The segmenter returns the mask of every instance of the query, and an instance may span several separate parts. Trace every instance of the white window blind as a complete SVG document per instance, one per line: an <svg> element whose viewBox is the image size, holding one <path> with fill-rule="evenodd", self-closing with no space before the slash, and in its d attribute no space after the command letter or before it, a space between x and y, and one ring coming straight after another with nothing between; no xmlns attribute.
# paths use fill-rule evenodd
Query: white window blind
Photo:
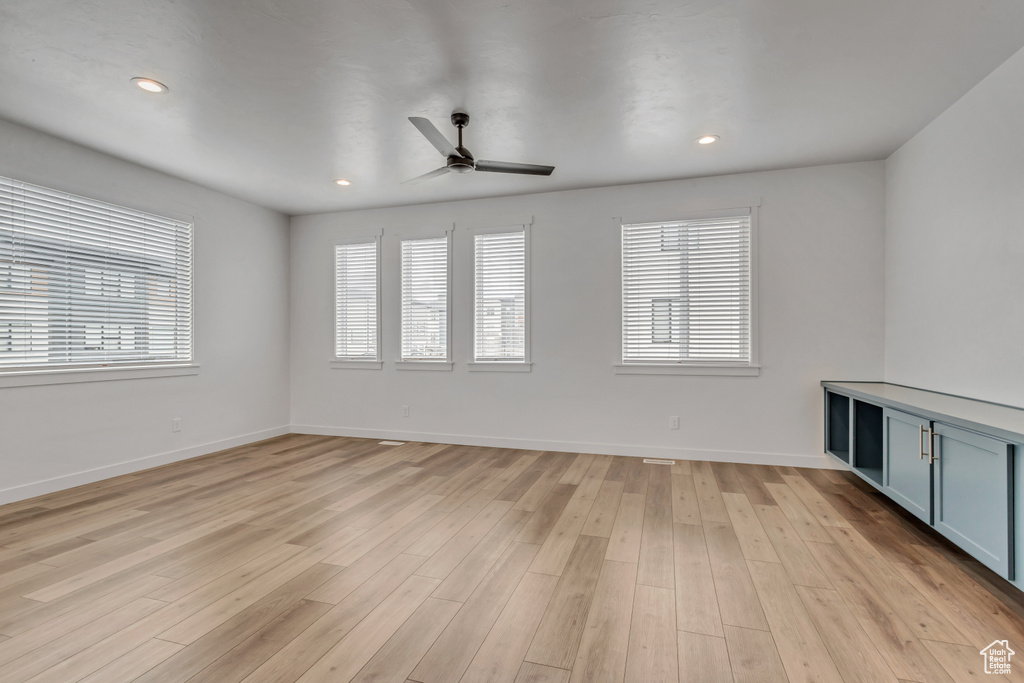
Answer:
<svg viewBox="0 0 1024 683"><path fill-rule="evenodd" d="M117 366L184 364L192 361L192 224L0 177L0 371Z"/></svg>
<svg viewBox="0 0 1024 683"><path fill-rule="evenodd" d="M378 243L374 242L337 245L335 249L336 313L335 357L340 360L355 360L378 361Z"/></svg>
<svg viewBox="0 0 1024 683"><path fill-rule="evenodd" d="M526 248L525 231L521 229L513 232L475 234L475 280L474 335L476 362L526 362Z"/></svg>
<svg viewBox="0 0 1024 683"><path fill-rule="evenodd" d="M622 226L622 296L623 364L749 364L751 360L751 220L749 215L741 216Z"/></svg>
<svg viewBox="0 0 1024 683"><path fill-rule="evenodd" d="M424 239L406 240L401 241L401 282L402 300L401 323L401 360L406 361L448 361L448 237Z"/></svg>

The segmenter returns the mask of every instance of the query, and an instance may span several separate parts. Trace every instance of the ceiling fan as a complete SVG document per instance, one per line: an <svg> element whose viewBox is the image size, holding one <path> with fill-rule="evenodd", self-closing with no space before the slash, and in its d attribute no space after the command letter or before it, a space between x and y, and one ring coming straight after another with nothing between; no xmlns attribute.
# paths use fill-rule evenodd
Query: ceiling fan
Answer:
<svg viewBox="0 0 1024 683"><path fill-rule="evenodd" d="M555 168L550 166L483 160L476 160L467 148L463 147L462 131L469 123L470 118L467 113L456 111L451 114L451 122L458 130L458 146L452 146L442 133L427 118L417 117L409 117L410 121L447 160L445 166L406 181L402 184L414 184L449 173L468 173L474 171L536 175L549 176Z"/></svg>

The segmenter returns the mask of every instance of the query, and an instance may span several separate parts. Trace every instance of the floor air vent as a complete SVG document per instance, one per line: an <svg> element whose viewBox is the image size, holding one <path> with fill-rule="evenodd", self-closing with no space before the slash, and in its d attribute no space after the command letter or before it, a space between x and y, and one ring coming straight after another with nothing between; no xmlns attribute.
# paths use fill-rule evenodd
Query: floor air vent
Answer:
<svg viewBox="0 0 1024 683"><path fill-rule="evenodd" d="M643 461L646 464L669 465L675 465L675 460L660 459L644 458Z"/></svg>
<svg viewBox="0 0 1024 683"><path fill-rule="evenodd" d="M389 440L379 441L379 445L393 446L404 445L406 442L392 441Z"/></svg>

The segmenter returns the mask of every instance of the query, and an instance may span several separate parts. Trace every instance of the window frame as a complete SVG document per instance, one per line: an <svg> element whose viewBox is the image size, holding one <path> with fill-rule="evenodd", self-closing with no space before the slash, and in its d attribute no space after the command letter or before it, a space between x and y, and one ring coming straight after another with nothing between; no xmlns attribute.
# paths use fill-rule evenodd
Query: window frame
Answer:
<svg viewBox="0 0 1024 683"><path fill-rule="evenodd" d="M470 332L471 336L470 351L470 359L467 363L467 369L472 372L531 372L533 367L531 338L532 322L531 313L532 309L531 282L531 228L534 221L532 217L489 227L469 227L466 231L471 238L471 254L472 288L470 305L472 310ZM484 234L498 234L524 232L524 360L517 361L478 360L476 356L476 236Z"/></svg>
<svg viewBox="0 0 1024 683"><path fill-rule="evenodd" d="M188 274L191 299L189 315L190 336L189 341L190 359L168 362L64 365L49 367L42 365L0 370L0 388L144 379L198 375L201 367L201 346L197 343L196 296L196 252L197 236L200 232L201 220L195 216L193 207L178 203L179 209L155 208L147 201L135 202L131 205L106 197L104 192L95 188L82 186L69 187L69 183L55 183L51 180L39 178L7 178L86 200L189 224L190 256Z"/></svg>
<svg viewBox="0 0 1024 683"><path fill-rule="evenodd" d="M330 367L334 369L351 369L378 370L383 368L382 347L382 252L381 248L383 229L369 231L362 231L334 240L332 244L331 253L333 287L332 304L333 334L331 340ZM361 360L350 357L336 357L337 343L338 317L337 247L358 244L366 244L375 243L376 259L375 283L376 288L376 360Z"/></svg>
<svg viewBox="0 0 1024 683"><path fill-rule="evenodd" d="M714 203L706 206L689 208L667 216L662 212L625 217L616 217L613 221L619 247L619 359L613 366L615 374L636 375L749 376L759 376L761 368L759 350L759 298L758 245L759 233L758 216L761 199L743 201ZM663 223L740 216L750 216L749 265L750 286L749 299L750 353L748 362L678 363L623 363L623 343L624 337L622 307L625 293L622 263L622 231L624 225Z"/></svg>
<svg viewBox="0 0 1024 683"><path fill-rule="evenodd" d="M399 293L398 302L399 306L398 323L398 358L394 363L397 370L453 371L454 363L452 357L452 348L453 250L454 225L440 230L425 230L421 233L398 235L398 283ZM443 238L446 242L446 311L445 330L446 338L444 360L405 359L402 355L404 342L404 271L402 249L403 243L408 241L429 240Z"/></svg>

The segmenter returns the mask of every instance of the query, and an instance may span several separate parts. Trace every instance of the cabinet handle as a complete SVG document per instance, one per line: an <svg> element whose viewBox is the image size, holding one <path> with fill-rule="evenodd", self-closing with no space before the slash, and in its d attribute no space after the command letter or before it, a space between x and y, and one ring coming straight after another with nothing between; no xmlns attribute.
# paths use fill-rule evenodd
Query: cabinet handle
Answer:
<svg viewBox="0 0 1024 683"><path fill-rule="evenodd" d="M928 440L929 450L928 454L929 460L929 464L934 464L935 461L939 459L934 453L934 438L936 435L932 429L928 429Z"/></svg>
<svg viewBox="0 0 1024 683"><path fill-rule="evenodd" d="M923 460L925 456L924 445L924 436L926 429L923 425L919 425L919 459Z"/></svg>

